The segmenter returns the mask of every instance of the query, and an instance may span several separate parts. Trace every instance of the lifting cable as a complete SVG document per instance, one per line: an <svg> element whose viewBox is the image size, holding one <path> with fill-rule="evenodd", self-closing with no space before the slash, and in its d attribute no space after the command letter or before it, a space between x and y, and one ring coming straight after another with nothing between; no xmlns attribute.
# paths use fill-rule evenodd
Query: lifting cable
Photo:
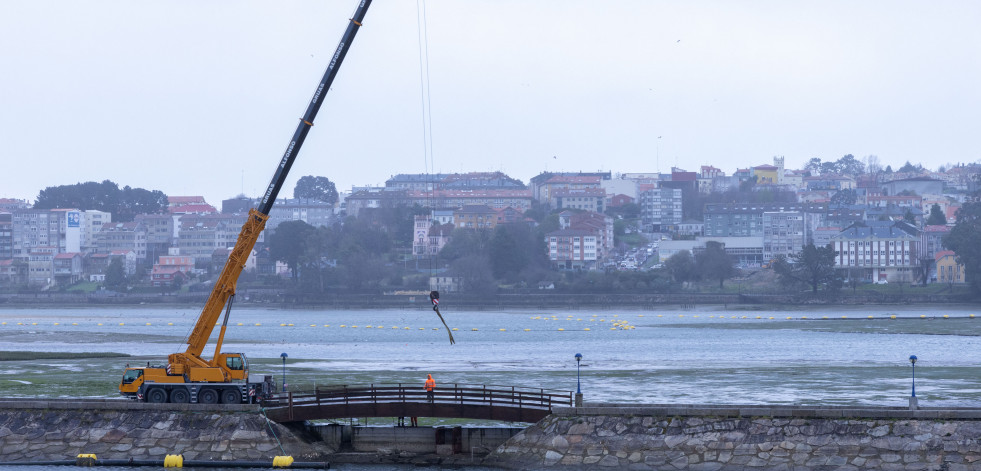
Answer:
<svg viewBox="0 0 981 471"><path fill-rule="evenodd" d="M436 230L438 239L442 237L442 228L435 218L436 200L436 185L435 166L432 148L431 96L430 91L428 52L428 33L425 0L417 0L417 22L419 47L421 100L424 167L426 169L430 215L430 222L425 241L424 248L432 251L430 231ZM439 292L433 288L430 293L430 298L435 312L443 324L449 336L450 345L455 344L455 340L439 309ZM429 267L430 271L430 280L435 278L438 262L438 241L436 250L430 253Z"/></svg>

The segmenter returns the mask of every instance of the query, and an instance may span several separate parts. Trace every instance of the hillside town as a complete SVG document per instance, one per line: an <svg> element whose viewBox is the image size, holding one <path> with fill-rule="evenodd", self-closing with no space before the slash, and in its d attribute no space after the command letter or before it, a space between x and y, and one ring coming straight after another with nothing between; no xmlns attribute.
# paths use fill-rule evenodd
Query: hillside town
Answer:
<svg viewBox="0 0 981 471"><path fill-rule="evenodd" d="M827 163L814 158L803 169L785 169L784 157L730 174L707 164L695 170L672 168L669 173L543 172L525 183L500 172L392 175L381 187L355 187L332 198L280 198L271 213L266 229L246 267L246 273L295 278L295 264L271 251L269 242L283 223L300 221L314 228L347 224L384 209L411 208L411 232L390 230L401 239L393 241L396 251L385 263L428 276L430 287L451 291L468 289L466 279L438 258L461 230L492 231L499 226L525 226L538 231L540 255L552 272L652 270L662 268L673 255L686 252L695 256L716 242L737 268L763 269L802 252L807 244L834 249L834 267L847 278L864 283L965 283L965 266L943 241L957 223L958 211L977 188L981 164L956 165L931 171L908 163L900 169L882 168L872 155L865 162L848 155ZM27 200L0 199L0 286L4 289L60 289L81 283L103 284L118 271L133 285L176 289L192 280L204 280L221 269L254 200L241 196L221 201L220 209L198 196L167 195L165 208L120 219L116 213L85 207L39 208ZM336 267L338 254L320 253L317 258L323 267Z"/></svg>

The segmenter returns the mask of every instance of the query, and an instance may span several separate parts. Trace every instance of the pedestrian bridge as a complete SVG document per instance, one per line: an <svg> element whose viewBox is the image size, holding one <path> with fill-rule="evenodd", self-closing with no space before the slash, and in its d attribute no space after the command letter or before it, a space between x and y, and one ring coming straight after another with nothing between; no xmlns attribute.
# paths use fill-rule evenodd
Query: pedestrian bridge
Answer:
<svg viewBox="0 0 981 471"><path fill-rule="evenodd" d="M372 384L368 385L351 385L319 386L311 391L294 391L276 394L262 403L268 418L281 423L311 420L362 417L433 417L478 419L517 422L536 422L551 414L553 407L568 407L573 405L573 392L508 386L470 385L455 384L437 385L431 400L420 384Z"/></svg>

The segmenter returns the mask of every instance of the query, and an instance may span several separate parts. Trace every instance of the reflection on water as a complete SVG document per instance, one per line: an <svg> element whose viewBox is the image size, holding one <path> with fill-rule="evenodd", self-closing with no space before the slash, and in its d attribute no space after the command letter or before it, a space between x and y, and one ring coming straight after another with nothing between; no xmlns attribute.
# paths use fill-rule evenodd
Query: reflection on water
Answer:
<svg viewBox="0 0 981 471"><path fill-rule="evenodd" d="M223 350L245 352L252 362L252 373L282 375L281 352L288 352L287 375L291 389L317 384L420 383L431 372L439 383L514 385L570 391L576 390L575 353L582 353L582 387L586 402L819 404L904 406L910 391L909 354L917 354L916 385L921 407L976 405L981 397L978 327L981 320L971 308L864 307L841 310L730 312L721 310L679 311L557 311L457 312L447 305L443 312L458 344L450 346L439 319L428 309L310 311L244 308L233 312ZM106 397L115 397L115 386L125 362L164 362L167 354L183 349L182 340L192 327L199 310L155 308L2 310L0 317L0 351L115 352L135 354L139 358L0 363L0 385L34 380L30 375L40 365L51 370L109 373L104 389ZM58 384L46 383L31 394L58 389Z"/></svg>

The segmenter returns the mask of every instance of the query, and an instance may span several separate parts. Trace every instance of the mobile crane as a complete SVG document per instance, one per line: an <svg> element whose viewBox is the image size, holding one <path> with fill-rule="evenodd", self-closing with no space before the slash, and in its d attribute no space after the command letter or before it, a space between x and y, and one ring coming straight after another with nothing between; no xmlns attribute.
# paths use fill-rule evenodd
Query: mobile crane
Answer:
<svg viewBox="0 0 981 471"><path fill-rule="evenodd" d="M343 60L362 22L371 0L361 0L302 118L275 171L272 179L257 208L251 209L225 265L213 288L205 305L186 341L187 346L184 352L169 355L167 366L127 367L119 385L119 390L122 395L145 402L202 403L206 404L255 402L273 391L272 377L265 375L261 381L250 381L247 357L242 353L223 353L221 350L239 276L264 227L276 198L303 143ZM201 355L224 308L224 315L213 358L207 361Z"/></svg>

